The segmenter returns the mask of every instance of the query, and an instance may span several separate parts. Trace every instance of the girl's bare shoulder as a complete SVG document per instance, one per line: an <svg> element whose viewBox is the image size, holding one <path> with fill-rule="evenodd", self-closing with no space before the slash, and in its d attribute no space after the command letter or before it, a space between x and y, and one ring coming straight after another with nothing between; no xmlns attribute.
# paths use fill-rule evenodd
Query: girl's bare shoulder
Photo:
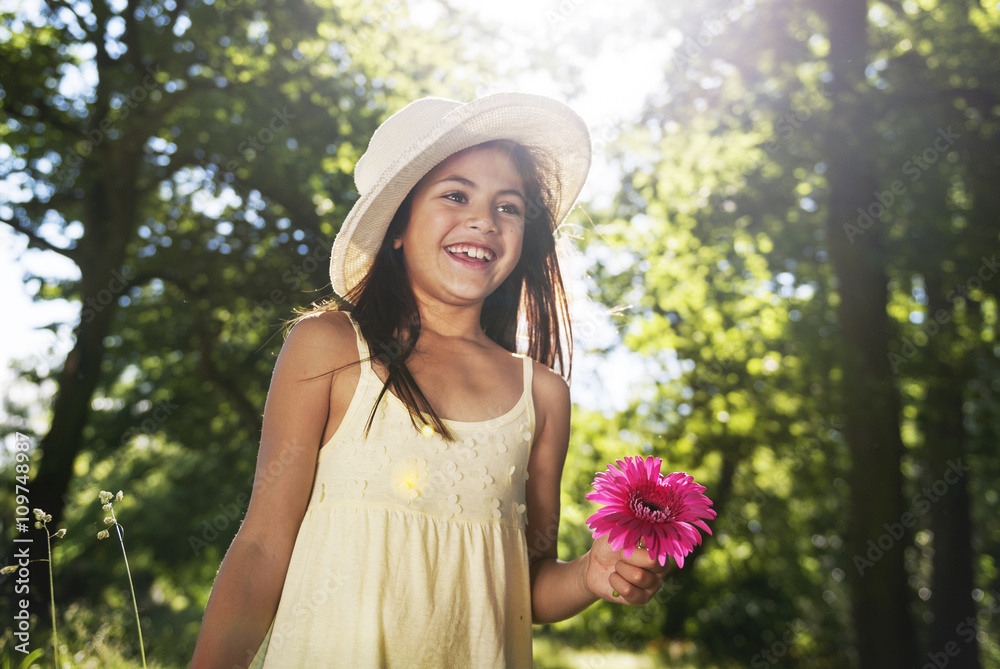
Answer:
<svg viewBox="0 0 1000 669"><path fill-rule="evenodd" d="M554 400L569 402L569 386L565 378L546 365L536 360L532 360L532 386L535 393Z"/></svg>
<svg viewBox="0 0 1000 669"><path fill-rule="evenodd" d="M548 419L553 418L560 422L568 419L571 401L569 386L566 379L541 362L533 361L532 380L532 392L535 407L540 426L544 424Z"/></svg>
<svg viewBox="0 0 1000 669"><path fill-rule="evenodd" d="M347 313L338 311L323 311L308 315L295 322L288 334L282 347L282 356L301 360L312 368L318 363L330 363L336 368L358 361L358 353L355 330Z"/></svg>

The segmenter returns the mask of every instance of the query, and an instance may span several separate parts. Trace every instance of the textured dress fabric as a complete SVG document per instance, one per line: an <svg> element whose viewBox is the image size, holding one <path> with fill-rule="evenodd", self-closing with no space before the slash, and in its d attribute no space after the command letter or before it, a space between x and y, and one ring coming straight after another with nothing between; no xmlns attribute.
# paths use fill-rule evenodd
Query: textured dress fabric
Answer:
<svg viewBox="0 0 1000 669"><path fill-rule="evenodd" d="M320 449L312 494L295 543L276 616L252 666L268 669L315 667L375 667L494 668L531 666L531 617L529 571L525 529L525 481L535 422L531 389L532 360L523 357L523 391L515 406L497 418L476 422L444 421L456 440L449 443L436 434L426 436L412 426L406 406L389 391L381 398L368 437L363 430L383 384L370 365L367 345L353 319L362 364L358 385L343 421L330 441Z"/></svg>

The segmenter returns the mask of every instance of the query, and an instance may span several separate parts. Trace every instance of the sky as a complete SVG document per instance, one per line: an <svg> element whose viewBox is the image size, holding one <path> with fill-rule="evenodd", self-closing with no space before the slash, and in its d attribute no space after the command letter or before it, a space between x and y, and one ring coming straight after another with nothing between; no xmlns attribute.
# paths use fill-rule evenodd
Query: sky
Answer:
<svg viewBox="0 0 1000 669"><path fill-rule="evenodd" d="M552 73L530 69L513 80L495 78L483 80L479 94L503 90L517 90L559 97L570 104L586 120L594 139L594 164L580 201L598 207L614 194L618 183L617 173L606 157L607 145L613 140L618 126L638 116L646 96L660 83L662 65L671 54L663 36L643 35L643 15L651 0L621 0L613 4L591 0L507 0L502 3L484 3L473 0L452 0L451 5L476 13L488 25L497 27L508 43L487 45L511 65L526 65L522 51L529 47L549 49L557 62L572 65L573 81L554 80ZM29 359L38 364L59 364L71 347L70 326L63 327L59 334L37 328L56 322L72 324L79 316L79 306L64 302L33 302L25 275L34 274L54 278L78 278L79 272L71 262L52 252L33 250L25 252L27 240L6 225L0 225L0 310L12 316L0 331L0 381L4 394L29 402L34 398L32 389L12 385L11 360ZM611 411L625 408L627 400L648 376L640 360L620 346L608 357L578 354L590 346L605 347L619 341L617 332L598 306L586 300L585 259L579 257L564 269L564 275L573 279L570 289L575 297L574 316L578 334L572 386L574 401L583 406ZM441 6L432 0L410 0L410 17L418 27L435 21ZM0 183L0 218L10 218L6 214L4 184ZM599 42L587 37L595 26L601 26ZM578 224L588 223L579 210L572 215ZM563 93L571 87L576 92L570 99Z"/></svg>

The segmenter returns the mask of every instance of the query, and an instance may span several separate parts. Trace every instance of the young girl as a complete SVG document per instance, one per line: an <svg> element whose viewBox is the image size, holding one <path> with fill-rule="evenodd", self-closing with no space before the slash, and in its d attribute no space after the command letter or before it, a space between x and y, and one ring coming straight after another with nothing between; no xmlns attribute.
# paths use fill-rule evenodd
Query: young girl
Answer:
<svg viewBox="0 0 1000 669"><path fill-rule="evenodd" d="M222 564L207 608L192 667L223 667L527 667L531 665L531 625L567 619L599 599L632 605L645 604L660 588L665 570L639 550L626 560L601 538L585 555L568 563L556 559L560 479L568 444L570 401L567 381L570 351L569 324L553 234L578 197L590 165L590 139L583 120L563 104L541 96L501 93L465 104L434 98L417 100L380 126L357 165L355 179L361 194L335 240L331 265L333 288L345 300L316 308L295 323L278 358L266 403L257 471L247 515ZM527 356L514 353L520 341Z"/></svg>

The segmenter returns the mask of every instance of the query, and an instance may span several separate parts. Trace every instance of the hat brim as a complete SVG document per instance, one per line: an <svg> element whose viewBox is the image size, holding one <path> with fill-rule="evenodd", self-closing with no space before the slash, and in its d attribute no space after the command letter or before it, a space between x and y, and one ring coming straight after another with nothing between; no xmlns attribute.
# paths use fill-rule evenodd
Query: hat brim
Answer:
<svg viewBox="0 0 1000 669"><path fill-rule="evenodd" d="M547 97L521 93L497 93L453 108L425 133L414 136L409 145L399 147L397 157L385 168L371 187L360 195L345 220L333 244L330 271L333 290L343 297L360 282L370 269L392 219L403 200L423 176L448 157L465 149L493 140L509 140L525 146L548 163L541 166L540 177L554 197L554 225L560 225L575 204L586 180L591 160L591 144L589 131L583 119L563 103Z"/></svg>

